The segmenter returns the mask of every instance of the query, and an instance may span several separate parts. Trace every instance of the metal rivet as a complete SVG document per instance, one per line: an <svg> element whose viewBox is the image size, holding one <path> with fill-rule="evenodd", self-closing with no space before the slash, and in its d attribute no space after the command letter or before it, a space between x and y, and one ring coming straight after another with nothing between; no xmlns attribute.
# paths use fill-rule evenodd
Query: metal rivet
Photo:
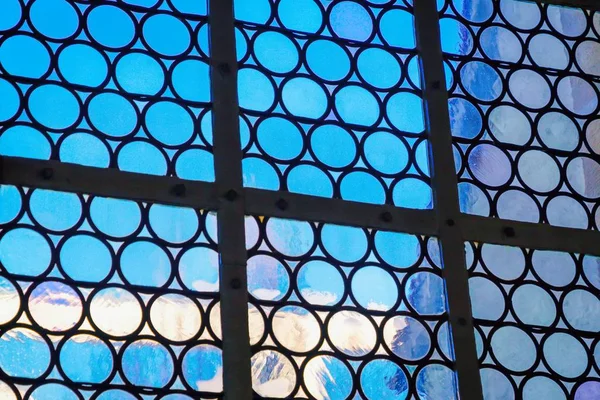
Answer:
<svg viewBox="0 0 600 400"><path fill-rule="evenodd" d="M238 195L236 191L232 189L231 189L225 193L224 197L229 201L234 201L237 199Z"/></svg>
<svg viewBox="0 0 600 400"><path fill-rule="evenodd" d="M388 211L386 211L382 213L380 217L382 221L387 222L392 222L393 218L392 214Z"/></svg>
<svg viewBox="0 0 600 400"><path fill-rule="evenodd" d="M51 168L43 168L40 172L40 176L45 180L49 180L53 178L54 174L54 170Z"/></svg>
<svg viewBox="0 0 600 400"><path fill-rule="evenodd" d="M236 290L241 288L241 280L237 278L235 278L231 280L230 285L232 289L236 289Z"/></svg>
<svg viewBox="0 0 600 400"><path fill-rule="evenodd" d="M289 205L287 201L285 199L281 198L277 200L275 204L277 208L281 210L285 210L287 209Z"/></svg>
<svg viewBox="0 0 600 400"><path fill-rule="evenodd" d="M439 90L441 87L441 82L438 80L431 82L431 87L436 90Z"/></svg>
<svg viewBox="0 0 600 400"><path fill-rule="evenodd" d="M512 227L504 227L503 230L503 234L507 237L511 238L516 236L516 233L514 228Z"/></svg>
<svg viewBox="0 0 600 400"><path fill-rule="evenodd" d="M452 219L447 219L446 222L447 225L451 227L455 225L455 221Z"/></svg>
<svg viewBox="0 0 600 400"><path fill-rule="evenodd" d="M221 63L218 65L218 69L220 73L222 76L229 75L231 72L231 68L229 64L225 63Z"/></svg>
<svg viewBox="0 0 600 400"><path fill-rule="evenodd" d="M467 319L463 317L459 317L457 320L458 324L461 326L466 326L467 324Z"/></svg>
<svg viewBox="0 0 600 400"><path fill-rule="evenodd" d="M174 195L178 197L182 197L186 195L186 186L183 184L177 184L172 187L171 192Z"/></svg>

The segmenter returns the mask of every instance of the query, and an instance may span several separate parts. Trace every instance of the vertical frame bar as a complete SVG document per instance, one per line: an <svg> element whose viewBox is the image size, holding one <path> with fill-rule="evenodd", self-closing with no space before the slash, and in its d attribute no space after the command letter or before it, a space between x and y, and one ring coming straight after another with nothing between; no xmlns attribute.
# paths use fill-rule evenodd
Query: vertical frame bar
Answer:
<svg viewBox="0 0 600 400"><path fill-rule="evenodd" d="M454 346L460 398L464 400L479 400L483 398L474 333L465 256L464 243L460 228L461 216L453 154L447 92L445 88L445 77L436 0L414 0L417 43L421 55L422 83L430 143L430 158L435 209L437 217L439 237L441 247L444 278L446 282L450 321Z"/></svg>
<svg viewBox="0 0 600 400"><path fill-rule="evenodd" d="M225 400L250 400L252 395L248 317L248 296L247 289L244 215L245 209L242 179L242 155L239 136L239 109L237 95L237 63L235 47L235 34L233 0L209 0L211 67L211 92L213 104L213 135L217 192L219 196L218 227L219 247L221 264L220 273L221 318L223 345L223 361L224 365L223 378Z"/></svg>

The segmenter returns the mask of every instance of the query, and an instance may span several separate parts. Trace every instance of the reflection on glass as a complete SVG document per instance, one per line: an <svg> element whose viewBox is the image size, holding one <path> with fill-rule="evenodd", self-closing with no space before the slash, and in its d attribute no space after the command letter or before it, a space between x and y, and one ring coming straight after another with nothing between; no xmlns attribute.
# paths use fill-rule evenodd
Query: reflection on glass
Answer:
<svg viewBox="0 0 600 400"><path fill-rule="evenodd" d="M218 294L219 286L215 218L208 212L125 201L4 185L0 187L0 331L0 368L8 379L0 380L0 399L11 398L13 384L18 383L20 389L31 392L31 398L75 400L83 396L106 400L138 399L141 394L157 397L159 393L173 399L182 399L183 394L212 398L222 393L222 365L220 343L220 323L216 324L213 315L219 312Z"/></svg>
<svg viewBox="0 0 600 400"><path fill-rule="evenodd" d="M253 352L252 363L253 389L261 398L285 398L346 399L360 387L368 400L393 399L407 399L409 386L416 387L425 398L456 399L456 379L451 368L452 348L447 322L445 290L439 266L439 251L436 239L397 233L273 218L249 217L247 221L249 254L248 287L251 298L250 333Z"/></svg>

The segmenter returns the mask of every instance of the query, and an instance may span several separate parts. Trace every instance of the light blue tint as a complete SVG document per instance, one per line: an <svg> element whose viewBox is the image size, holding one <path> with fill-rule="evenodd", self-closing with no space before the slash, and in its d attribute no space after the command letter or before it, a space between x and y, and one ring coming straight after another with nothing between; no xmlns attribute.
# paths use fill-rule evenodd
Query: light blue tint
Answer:
<svg viewBox="0 0 600 400"><path fill-rule="evenodd" d="M299 61L299 52L292 40L282 33L268 31L258 35L254 40L253 51L256 58L261 65L274 73L282 74L289 72L295 68Z"/></svg>
<svg viewBox="0 0 600 400"><path fill-rule="evenodd" d="M539 109L546 107L552 99L552 89L546 77L532 70L526 69L522 69L516 71L509 76L509 84L510 92L518 103L528 108ZM583 100L575 106L585 114L591 113L596 108L597 102L597 96L595 92L587 82L575 77L571 82L571 76L559 81L557 89L559 98L563 99L572 96ZM566 103L566 108L578 114L578 111L569 107L570 103Z"/></svg>
<svg viewBox="0 0 600 400"><path fill-rule="evenodd" d="M420 133L424 131L425 127L424 121L423 100L418 96L409 92L399 92L390 97L385 105L387 116L393 126L402 131L413 133Z"/></svg>
<svg viewBox="0 0 600 400"><path fill-rule="evenodd" d="M358 269L352 278L351 285L352 292L357 302L364 308L368 310L385 311L391 310L396 303L399 295L397 285L391 274L382 268L374 266L366 266ZM377 287L377 291L372 289Z"/></svg>
<svg viewBox="0 0 600 400"><path fill-rule="evenodd" d="M395 184L393 191L393 202L396 206L415 209L432 209L433 196L431 187L426 183L421 180L414 178L406 178Z"/></svg>
<svg viewBox="0 0 600 400"><path fill-rule="evenodd" d="M72 3L65 0L36 0L31 3L29 13L29 17L34 29L48 38L60 40L65 39L75 34L79 26L79 17L75 7Z"/></svg>
<svg viewBox="0 0 600 400"><path fill-rule="evenodd" d="M318 119L323 117L328 107L328 99L327 92L321 86L311 79L302 77L293 78L285 83L282 89L282 97L283 103L288 111L294 116L313 119Z"/></svg>
<svg viewBox="0 0 600 400"><path fill-rule="evenodd" d="M259 300L276 301L280 300L286 295L289 290L290 284L290 277L285 267L280 261L273 257L266 255L257 255L250 258L247 263L248 291L252 296Z"/></svg>
<svg viewBox="0 0 600 400"><path fill-rule="evenodd" d="M363 79L369 84L380 89L390 89L398 84L402 76L402 72L400 62L389 52L380 48L368 48L359 54L357 61L358 72Z"/></svg>
<svg viewBox="0 0 600 400"><path fill-rule="evenodd" d="M112 389L101 393L97 398L96 400L139 400L131 394L122 390L116 389Z"/></svg>
<svg viewBox="0 0 600 400"><path fill-rule="evenodd" d="M469 168L473 177L480 182L486 185L494 187L499 187L505 184L510 180L512 173L512 166L511 161L507 154L500 148L490 144L485 143L473 147L468 155Z"/></svg>
<svg viewBox="0 0 600 400"><path fill-rule="evenodd" d="M587 381L577 388L574 400L595 400L600 394L600 381Z"/></svg>
<svg viewBox="0 0 600 400"><path fill-rule="evenodd" d="M66 376L71 380L77 383L91 383L96 384L104 382L110 375L113 368L113 357L108 345L98 338L88 334L78 334L68 339L62 346L59 357L61 366Z"/></svg>
<svg viewBox="0 0 600 400"><path fill-rule="evenodd" d="M527 380L523 388L523 400L535 400L540 398L549 399L566 400L566 396L563 390L558 383L547 377L543 376L534 376Z"/></svg>
<svg viewBox="0 0 600 400"><path fill-rule="evenodd" d="M219 379L222 374L223 366L222 353L221 349L211 345L203 344L194 347L187 352L184 357L182 363L182 370L183 376L186 381L194 390L203 391L219 392L223 390L222 385L214 383Z"/></svg>
<svg viewBox="0 0 600 400"><path fill-rule="evenodd" d="M49 51L41 42L30 36L22 35L14 35L6 38L0 46L0 63L7 73L11 75L29 78L38 79L47 74L50 67L50 56Z"/></svg>
<svg viewBox="0 0 600 400"><path fill-rule="evenodd" d="M492 67L484 62L476 61L472 61L463 65L460 71L461 82L466 91L478 100L489 102L496 100L501 95L503 88L503 82L498 72Z"/></svg>
<svg viewBox="0 0 600 400"><path fill-rule="evenodd" d="M337 358L327 355L320 355L311 359L306 365L304 369L304 383L309 391L314 397L332 400L344 400L348 398L351 393L353 385L353 378L348 366Z"/></svg>
<svg viewBox="0 0 600 400"><path fill-rule="evenodd" d="M150 224L153 230L159 238L168 242L174 244L187 242L195 236L199 228L199 221L198 216L195 210L188 208L175 207L158 204L155 204L150 207L149 214L149 218Z"/></svg>
<svg viewBox="0 0 600 400"><path fill-rule="evenodd" d="M6 156L24 157L38 159L49 159L51 155L51 144L45 135L39 131L31 127L23 125L17 125L7 129L0 134L0 154Z"/></svg>
<svg viewBox="0 0 600 400"><path fill-rule="evenodd" d="M511 384L511 382L504 374L493 368L482 368L480 371L481 380L484 397L484 399L498 400L503 399L515 399L515 392Z"/></svg>
<svg viewBox="0 0 600 400"><path fill-rule="evenodd" d="M380 20L380 33L385 43L391 46L405 48L415 48L416 45L414 25L414 16L407 11L400 9L391 9L383 14Z"/></svg>
<svg viewBox="0 0 600 400"><path fill-rule="evenodd" d="M126 54L116 62L115 75L117 82L123 90L129 93L152 96L158 94L164 85L165 75L160 63L154 58L144 53L138 52ZM177 80L175 69L172 77L174 86Z"/></svg>
<svg viewBox="0 0 600 400"><path fill-rule="evenodd" d="M551 26L561 34L568 37L576 37L585 33L588 25L587 15L584 9L572 7L561 7L554 5L550 5L547 9L547 17Z"/></svg>
<svg viewBox="0 0 600 400"><path fill-rule="evenodd" d="M330 81L338 81L344 79L350 71L351 66L349 57L345 49L336 43L329 40L319 39L310 43L306 49L306 62L311 71L320 78Z"/></svg>
<svg viewBox="0 0 600 400"><path fill-rule="evenodd" d="M53 231L64 231L74 227L82 216L82 203L79 197L73 193L60 192L41 189L36 189L31 194L29 199L30 211L33 219L46 229Z"/></svg>
<svg viewBox="0 0 600 400"><path fill-rule="evenodd" d="M416 391L420 398L425 399L432 399L457 400L457 384L454 372L449 368L443 365L437 364L433 364L424 366L418 373L416 381Z"/></svg>
<svg viewBox="0 0 600 400"><path fill-rule="evenodd" d="M364 42L368 40L373 31L373 19L367 9L358 3L353 1L343 1L335 4L330 11L329 22L335 34L340 38L355 41Z"/></svg>
<svg viewBox="0 0 600 400"><path fill-rule="evenodd" d="M323 197L333 197L333 183L329 176L321 169L313 165L301 164L290 170L287 176L287 184L289 192Z"/></svg>
<svg viewBox="0 0 600 400"><path fill-rule="evenodd" d="M117 158L118 166L120 170L128 172L141 173L161 176L166 175L168 166L165 156L158 148L150 143L143 141L134 141L128 143L119 150Z"/></svg>
<svg viewBox="0 0 600 400"><path fill-rule="evenodd" d="M402 171L407 165L409 161L409 154L408 149L401 139L391 133L379 131L368 136L364 143L364 149L365 157L369 164L379 172L386 174L396 174Z"/></svg>
<svg viewBox="0 0 600 400"><path fill-rule="evenodd" d="M184 107L172 101L160 101L150 105L146 111L144 122L149 133L158 141L168 146L177 146L182 144L191 139L194 133L194 119L192 114Z"/></svg>
<svg viewBox="0 0 600 400"><path fill-rule="evenodd" d="M318 260L312 260L303 265L297 275L297 285L301 296L309 303L315 305L332 306L338 303L342 298L344 294L344 279L340 271L330 264L324 261Z"/></svg>
<svg viewBox="0 0 600 400"><path fill-rule="evenodd" d="M241 68L238 73L238 95L240 107L255 111L264 112L271 108L275 100L275 90L272 83L263 73L255 69L249 68Z"/></svg>
<svg viewBox="0 0 600 400"><path fill-rule="evenodd" d="M248 51L248 41L243 33L241 29L236 27L235 31L236 51L236 55L237 61L241 61L246 55ZM199 41L202 40L201 45L202 50L207 54L209 53L208 34L208 28L201 30L203 36L201 40L199 36Z"/></svg>
<svg viewBox="0 0 600 400"><path fill-rule="evenodd" d="M417 313L421 315L442 315L446 310L446 299L444 282L441 277L430 272L417 272L409 277L406 282L405 293L408 302Z"/></svg>
<svg viewBox="0 0 600 400"><path fill-rule="evenodd" d="M279 117L270 117L260 122L257 128L257 139L258 143L262 149L268 156L281 160L290 160L299 156L303 150L304 144L304 139L302 134L298 127L289 120Z"/></svg>
<svg viewBox="0 0 600 400"><path fill-rule="evenodd" d="M17 88L11 83L5 80L0 78L0 122L4 122L16 116L19 110L21 102L20 98L20 94Z"/></svg>
<svg viewBox="0 0 600 400"><path fill-rule="evenodd" d="M118 137L126 136L133 133L138 123L137 111L134 105L124 97L116 93L109 92L105 92L92 97L88 104L88 116L91 123L97 130L109 136Z"/></svg>
<svg viewBox="0 0 600 400"><path fill-rule="evenodd" d="M59 257L60 265L67 276L74 280L86 282L99 282L105 279L112 269L112 257L109 248L102 241L92 236L80 234L71 237L66 240L61 248Z"/></svg>
<svg viewBox="0 0 600 400"><path fill-rule="evenodd" d="M108 63L101 52L86 44L72 44L62 49L58 58L58 69L66 81L72 84L90 87L98 87L106 80L108 73Z"/></svg>
<svg viewBox="0 0 600 400"><path fill-rule="evenodd" d="M252 157L254 158L246 158L242 160L243 174L243 185L246 187L252 187L270 190L278 190L280 185L280 180L278 174L272 165L261 159Z"/></svg>
<svg viewBox="0 0 600 400"><path fill-rule="evenodd" d="M204 16L208 14L208 0L171 0L170 2L176 10L183 13Z"/></svg>
<svg viewBox="0 0 600 400"><path fill-rule="evenodd" d="M515 107L508 105L500 105L491 109L489 113L488 122L489 129L495 139L501 142L510 144L523 145L529 141L532 134L532 124L524 113Z"/></svg>
<svg viewBox="0 0 600 400"><path fill-rule="evenodd" d="M501 279L509 281L519 278L523 273L525 269L525 256L522 250L516 247L512 247L490 244L482 244L481 250L482 260L486 267L492 274Z"/></svg>
<svg viewBox="0 0 600 400"><path fill-rule="evenodd" d="M259 24L263 24L267 22L271 15L271 6L269 0L234 0L234 8L235 18L244 21Z"/></svg>
<svg viewBox="0 0 600 400"><path fill-rule="evenodd" d="M402 360L417 361L426 357L430 350L432 345L429 332L423 324L414 318L406 316L396 316L386 322L383 332L384 340L394 355L398 356Z"/></svg>
<svg viewBox="0 0 600 400"><path fill-rule="evenodd" d="M530 30L536 27L541 21L541 8L538 4L525 2L518 0L502 0L500 3L500 9L502 16L504 16L510 24L520 29L526 30Z"/></svg>
<svg viewBox="0 0 600 400"><path fill-rule="evenodd" d="M386 200L386 195L383 183L371 174L363 171L354 171L344 176L341 181L340 186L340 191L342 199L352 201L375 204L384 204Z"/></svg>
<svg viewBox="0 0 600 400"><path fill-rule="evenodd" d="M30 398L37 400L51 400L55 399L66 400L79 400L79 398L75 392L67 387L57 383L48 383L40 386L31 392Z"/></svg>
<svg viewBox="0 0 600 400"><path fill-rule="evenodd" d="M32 116L35 120L49 129L62 130L66 129L74 125L80 117L80 105L77 97L70 91L60 86L52 84L47 84L35 88L30 94L28 101L29 110Z"/></svg>
<svg viewBox="0 0 600 400"><path fill-rule="evenodd" d="M110 161L110 154L107 145L100 139L92 134L79 132L68 136L61 142L59 152L59 159L64 162L103 168L108 168Z"/></svg>
<svg viewBox="0 0 600 400"><path fill-rule="evenodd" d="M455 7L456 11L463 17L471 22L478 23L482 23L488 20L492 16L494 9L494 5L493 0L461 0L457 1L452 2Z"/></svg>
<svg viewBox="0 0 600 400"><path fill-rule="evenodd" d="M556 332L547 337L543 345L543 356L551 370L568 379L576 379L586 372L588 365L588 357L587 350L583 343L572 335L562 332Z"/></svg>
<svg viewBox="0 0 600 400"><path fill-rule="evenodd" d="M290 257L299 257L304 255L310 251L313 245L315 239L312 227L308 222L272 218L267 221L266 228L267 238L276 251Z"/></svg>
<svg viewBox="0 0 600 400"><path fill-rule="evenodd" d="M31 229L25 228L16 228L5 232L0 241L0 261L5 270L11 274L29 276L39 276L47 270L51 263L51 247L46 238L39 233Z"/></svg>
<svg viewBox="0 0 600 400"><path fill-rule="evenodd" d="M204 247L194 247L184 252L178 263L179 276L182 282L188 289L200 292L217 292L219 289L219 260L218 253L211 249Z"/></svg>
<svg viewBox="0 0 600 400"><path fill-rule="evenodd" d="M171 261L165 252L160 246L148 241L138 241L130 244L125 247L120 258L120 268L123 275L127 282L133 285L157 287L163 286L167 281L171 274Z"/></svg>
<svg viewBox="0 0 600 400"><path fill-rule="evenodd" d="M0 207L0 224L6 224L10 222L16 218L21 210L22 206L22 199L21 194L17 188L17 187L10 185L0 185L0 204L2 204L2 207Z"/></svg>
<svg viewBox="0 0 600 400"><path fill-rule="evenodd" d="M570 254L562 252L536 250L532 256L532 261L533 269L537 275L546 283L552 286L559 287L563 287L569 285L575 278L577 274L577 267L573 259ZM524 260L520 263L524 264Z"/></svg>
<svg viewBox="0 0 600 400"><path fill-rule="evenodd" d="M214 159L213 154L206 150L194 148L185 151L178 156L175 166L176 173L179 178L183 179L214 182L215 181L214 166Z"/></svg>
<svg viewBox="0 0 600 400"><path fill-rule="evenodd" d="M344 87L335 94L335 108L343 122L350 124L366 126L372 126L376 124L380 117L380 106L376 96L366 89L353 85Z"/></svg>
<svg viewBox="0 0 600 400"><path fill-rule="evenodd" d="M489 216L490 212L490 203L484 192L477 186L469 182L460 182L458 185L460 208L462 212L476 215Z"/></svg>
<svg viewBox="0 0 600 400"><path fill-rule="evenodd" d="M472 313L474 318L492 321L500 320L506 308L503 291L493 282L485 277L477 276L469 278L469 289L472 307Z"/></svg>
<svg viewBox="0 0 600 400"><path fill-rule="evenodd" d="M360 378L360 385L368 400L378 400L382 399L397 400L403 400L407 398L408 394L408 383L406 374L398 365L391 361L384 359L377 359L366 364L361 373Z"/></svg>
<svg viewBox="0 0 600 400"><path fill-rule="evenodd" d="M556 317L557 312L555 303L553 299L552 294L541 287L533 284L526 284L518 287L512 294L511 301L513 309L518 318L524 323L530 326L537 326L550 327L553 323Z"/></svg>
<svg viewBox="0 0 600 400"><path fill-rule="evenodd" d="M455 137L470 139L474 138L481 132L483 125L483 120L478 108L467 100L461 97L454 97L449 99L449 110L452 135Z"/></svg>
<svg viewBox="0 0 600 400"><path fill-rule="evenodd" d="M545 145L556 150L573 151L575 150L579 143L579 132L576 123L564 113L555 111L551 111L542 115L538 122L538 135Z"/></svg>
<svg viewBox="0 0 600 400"><path fill-rule="evenodd" d="M147 339L142 339L134 342L125 348L122 354L121 367L125 378L134 385L143 387L156 388L161 388L166 386L170 381L174 371L174 365L173 358L169 351L161 344L153 340Z"/></svg>
<svg viewBox="0 0 600 400"><path fill-rule="evenodd" d="M311 148L317 159L331 168L342 168L348 166L356 158L357 146L354 137L349 131L339 126L330 124L320 126L315 129L310 137Z"/></svg>
<svg viewBox="0 0 600 400"><path fill-rule="evenodd" d="M421 255L421 244L416 236L400 233L381 231L377 231L375 235L375 249L377 253L383 260L383 261L396 268L409 268L415 264Z"/></svg>
<svg viewBox="0 0 600 400"><path fill-rule="evenodd" d="M123 200L99 197L95 197L91 202L89 209L92 222L101 232L109 236L118 237L122 238L130 235L137 230L141 221L141 211L139 205L135 202L127 200Z"/></svg>
<svg viewBox="0 0 600 400"><path fill-rule="evenodd" d="M175 93L183 99L188 101L205 103L210 102L210 87L209 66L203 61L195 60L186 60L178 64L172 71L172 85Z"/></svg>
<svg viewBox="0 0 600 400"><path fill-rule="evenodd" d="M150 8L156 5L160 0L122 0L124 3L139 6L146 8Z"/></svg>
<svg viewBox="0 0 600 400"><path fill-rule="evenodd" d="M472 52L474 45L474 40L470 31L465 25L453 18L442 18L440 21L440 36L442 39L442 50L446 53L454 55L467 55Z"/></svg>
<svg viewBox="0 0 600 400"><path fill-rule="evenodd" d="M517 36L509 30L500 26L490 26L481 33L479 39L480 45L484 53L493 60L515 63L519 61L523 53L523 46ZM533 49L531 45L536 43L530 43L530 53Z"/></svg>
<svg viewBox="0 0 600 400"><path fill-rule="evenodd" d="M155 14L146 19L142 28L143 36L151 49L162 55L172 57L179 55L185 52L190 45L191 39L191 35L185 23L181 20L169 14Z"/></svg>
<svg viewBox="0 0 600 400"><path fill-rule="evenodd" d="M491 338L491 349L496 358L501 365L512 371L521 373L527 370L533 366L536 360L536 355L537 351L533 339L522 330L513 326L504 326L494 332Z"/></svg>
<svg viewBox="0 0 600 400"><path fill-rule="evenodd" d="M134 22L128 13L118 7L110 5L100 5L92 9L87 16L87 27L92 39L101 45L110 48L121 48L130 44L134 39L136 35ZM108 25L106 21L112 22Z"/></svg>
<svg viewBox="0 0 600 400"><path fill-rule="evenodd" d="M21 5L19 0L4 0L2 6L3 12L0 18L0 31L8 30L16 26L19 22L22 16L23 12Z"/></svg>
<svg viewBox="0 0 600 400"><path fill-rule="evenodd" d="M278 5L277 10L279 18L285 28L289 30L311 33L316 33L320 28L323 23L323 14L321 9L318 5L320 1L314 0L281 0Z"/></svg>
<svg viewBox="0 0 600 400"><path fill-rule="evenodd" d="M31 330L24 328L16 328L5 332L0 338L0 367L4 373L11 377L34 379L39 378L47 369L50 365L51 359L51 355L49 346L39 334Z"/></svg>
<svg viewBox="0 0 600 400"><path fill-rule="evenodd" d="M600 331L600 298L592 292L582 289L576 289L567 293L563 300L562 309L563 307L563 314L567 322L575 329L587 332L596 332Z"/></svg>
<svg viewBox="0 0 600 400"><path fill-rule="evenodd" d="M590 284L596 288L600 290L600 258L593 256L586 255L583 260L583 268L584 274Z"/></svg>
<svg viewBox="0 0 600 400"><path fill-rule="evenodd" d="M368 249L368 239L365 230L361 228L345 226L326 224L321 231L321 239L325 250L336 259L344 263L350 263L358 261L365 256Z"/></svg>

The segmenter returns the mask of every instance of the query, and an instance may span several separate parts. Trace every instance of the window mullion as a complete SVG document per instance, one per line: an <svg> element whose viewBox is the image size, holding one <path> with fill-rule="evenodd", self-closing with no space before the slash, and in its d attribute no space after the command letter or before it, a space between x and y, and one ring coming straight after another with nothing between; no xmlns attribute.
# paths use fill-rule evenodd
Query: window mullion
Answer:
<svg viewBox="0 0 600 400"><path fill-rule="evenodd" d="M223 346L223 381L225 398L232 400L250 400L252 396L248 318L248 296L246 288L246 258L244 216L245 209L242 185L242 154L240 144L239 131L237 89L237 65L235 47L235 36L233 0L210 0L209 8L211 61L211 91L213 106L213 128L216 184L219 197L218 224L219 249L221 262L220 275L221 315Z"/></svg>
<svg viewBox="0 0 600 400"><path fill-rule="evenodd" d="M452 330L460 396L464 400L481 400L482 394L469 295L468 278L465 259L464 242L459 225L461 220L457 186L457 179L454 166L447 93L445 89L445 80L436 0L419 0L414 2L416 25L417 44L421 55L422 79L428 132L430 136L430 158L434 196L434 201L437 218L448 301L450 322Z"/></svg>

